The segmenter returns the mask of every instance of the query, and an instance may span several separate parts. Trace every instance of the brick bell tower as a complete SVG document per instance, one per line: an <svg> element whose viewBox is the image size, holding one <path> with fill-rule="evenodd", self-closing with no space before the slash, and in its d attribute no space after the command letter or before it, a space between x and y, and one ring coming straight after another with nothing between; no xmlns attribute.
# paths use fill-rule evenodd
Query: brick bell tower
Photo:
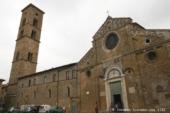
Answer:
<svg viewBox="0 0 170 113"><path fill-rule="evenodd" d="M35 73L36 71L37 62L38 56L39 47L41 31L42 26L43 16L44 12L32 4L30 4L22 10L22 14L19 28L18 35L16 41L16 45L13 58L12 65L11 69L10 76L9 84L6 98L5 107L6 108L8 108L12 106L16 106L20 104L16 101L19 100L16 98L17 92L17 88L18 78L24 76Z"/></svg>

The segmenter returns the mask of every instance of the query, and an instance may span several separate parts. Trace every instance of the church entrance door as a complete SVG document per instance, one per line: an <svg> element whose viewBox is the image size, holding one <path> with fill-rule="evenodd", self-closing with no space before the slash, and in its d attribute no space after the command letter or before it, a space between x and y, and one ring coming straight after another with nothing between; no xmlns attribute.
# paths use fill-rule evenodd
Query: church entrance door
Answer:
<svg viewBox="0 0 170 113"><path fill-rule="evenodd" d="M123 105L122 93L121 82L119 81L115 81L117 82L111 82L110 85L111 101L113 104L114 106L117 102L118 105L118 103L122 105Z"/></svg>
<svg viewBox="0 0 170 113"><path fill-rule="evenodd" d="M113 95L114 101L115 103L119 103L123 100L121 100L121 95L119 94L115 94L117 95Z"/></svg>

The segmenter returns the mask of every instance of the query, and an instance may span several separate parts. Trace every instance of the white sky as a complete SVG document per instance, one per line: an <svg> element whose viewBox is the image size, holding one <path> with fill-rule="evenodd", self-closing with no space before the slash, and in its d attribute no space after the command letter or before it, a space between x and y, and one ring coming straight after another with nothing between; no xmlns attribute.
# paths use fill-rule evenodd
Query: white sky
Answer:
<svg viewBox="0 0 170 113"><path fill-rule="evenodd" d="M8 82L11 69L12 62L18 31L20 21L21 17L21 10L31 3L33 4L45 12L44 16L42 29L41 36L41 41L39 51L38 63L37 68L37 72L41 71L55 67L79 61L86 53L92 46L91 40L93 36L106 19L108 15L106 14L107 10L109 10L109 15L116 18L119 17L128 17L132 18L134 22L136 22L142 26L147 29L170 29L170 0L1 0L0 5L0 68L0 78L7 80L3 84Z"/></svg>

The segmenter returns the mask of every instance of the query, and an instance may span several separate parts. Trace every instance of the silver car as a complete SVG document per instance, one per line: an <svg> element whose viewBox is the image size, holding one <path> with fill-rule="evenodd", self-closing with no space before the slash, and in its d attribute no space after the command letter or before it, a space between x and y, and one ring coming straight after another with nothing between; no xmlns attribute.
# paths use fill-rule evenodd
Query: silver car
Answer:
<svg viewBox="0 0 170 113"><path fill-rule="evenodd" d="M15 106L13 107L11 107L8 111L8 113L19 113L20 112L20 108L19 108Z"/></svg>
<svg viewBox="0 0 170 113"><path fill-rule="evenodd" d="M24 113L30 113L32 111L33 107L31 106L27 107L26 107L24 111Z"/></svg>

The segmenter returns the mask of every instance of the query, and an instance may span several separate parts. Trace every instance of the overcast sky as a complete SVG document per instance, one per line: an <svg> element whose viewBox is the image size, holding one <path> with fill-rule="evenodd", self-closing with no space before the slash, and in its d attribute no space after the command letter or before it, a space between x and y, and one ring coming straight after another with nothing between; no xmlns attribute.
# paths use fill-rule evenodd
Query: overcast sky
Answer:
<svg viewBox="0 0 170 113"><path fill-rule="evenodd" d="M121 17L129 17L133 19L133 22L136 22L142 26L147 29L170 29L170 0L1 0L0 5L0 78L7 80L2 83L7 83L9 79L13 57L19 25L21 17L21 10L31 3L33 4L45 12L44 16L42 29L41 36L41 41L39 51L38 63L37 68L37 72L41 71L55 67L67 64L77 62L81 59L92 46L92 38L93 36L106 19L108 15L106 12L109 10L109 15L114 18Z"/></svg>

